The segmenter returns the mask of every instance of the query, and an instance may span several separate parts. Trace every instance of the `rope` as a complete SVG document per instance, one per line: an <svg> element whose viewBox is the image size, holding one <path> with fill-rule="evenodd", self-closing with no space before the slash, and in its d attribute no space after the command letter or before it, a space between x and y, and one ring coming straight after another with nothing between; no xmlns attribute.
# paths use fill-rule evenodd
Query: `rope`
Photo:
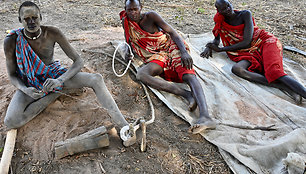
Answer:
<svg viewBox="0 0 306 174"><path fill-rule="evenodd" d="M133 58L134 58L134 54L132 52L131 48L129 44L125 42L121 42L117 47L114 52L112 60L112 69L114 73L117 77L121 77L124 76L129 68ZM129 50L130 54L131 52L132 57L129 61L127 67L122 74L117 74L117 72L116 72L114 64L115 60L116 54L119 48L122 44L124 44L128 46Z"/></svg>
<svg viewBox="0 0 306 174"><path fill-rule="evenodd" d="M114 72L116 76L121 77L126 73L128 69L136 76L137 73L131 68L130 67L131 62L134 57L130 45L125 42L121 43L120 43L115 50L112 61L113 72ZM141 118L138 118L135 122L125 126L121 128L120 132L120 136L123 141L125 141L134 136L134 132L136 132L139 128L139 122ZM130 53L132 54L132 58L127 64L123 61L115 57L116 54L119 48L122 44L124 44L128 45ZM155 119L155 112L153 104L149 94L146 86L141 82L139 83L141 84L149 103L151 111L151 118L149 121L145 122L145 125L148 125L153 123ZM123 74L119 75L116 72L114 68L114 61L115 59L124 65L128 66L127 67L124 72ZM107 54L106 54L106 55L110 56Z"/></svg>
<svg viewBox="0 0 306 174"><path fill-rule="evenodd" d="M134 56L129 45L125 42L124 43L120 43L115 50L113 56L105 52L97 52L105 55L113 58L112 61L112 65L113 71L116 76L121 77L126 73L128 69L136 76L137 73L130 67L131 62L134 57ZM135 132L140 128L139 123L142 117L139 117L135 122L125 126L121 128L120 133L120 138L124 141L125 141L134 136L134 132ZM116 53L118 50L120 45L122 45L123 44L127 44L132 55L132 59L130 60L128 64L121 60L116 57L115 58ZM151 118L149 121L145 122L145 125L148 125L153 123L155 119L155 112L153 103L151 99L148 91L146 86L142 83L140 82L141 85L144 90L144 91L149 103L151 111ZM116 60L127 67L124 72L123 74L119 75L115 72L114 65L114 60ZM106 109L102 107L95 104L89 103L89 102L72 96L63 92L57 91L53 91L55 92L72 98L79 101L84 102L92 106L98 107L98 109Z"/></svg>

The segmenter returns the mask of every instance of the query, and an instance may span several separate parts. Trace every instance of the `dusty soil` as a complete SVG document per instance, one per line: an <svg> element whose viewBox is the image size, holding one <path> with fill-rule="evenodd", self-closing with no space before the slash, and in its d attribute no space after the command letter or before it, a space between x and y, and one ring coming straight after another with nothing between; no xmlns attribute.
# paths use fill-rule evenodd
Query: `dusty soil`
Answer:
<svg viewBox="0 0 306 174"><path fill-rule="evenodd" d="M59 160L54 160L54 143L69 138L73 137L102 125L109 121L109 115L102 109L97 108L98 104L92 90L85 88L73 94L73 98L66 96L62 96L47 108L36 118L18 130L18 135L11 169L13 173L102 173L101 164L107 173L232 173L220 155L217 148L198 135L191 135L187 133L189 125L177 117L158 99L150 92L156 111L156 122L147 128L148 150L144 153L140 153L138 143L126 149L118 137L113 135L110 139L111 143L109 147L75 155ZM130 122L141 116L149 117L150 113L149 106L140 85L136 81L133 75L129 74L119 79L113 73L111 67L111 59L103 54L81 52L82 49L111 51L108 41L123 39L123 32L120 26L118 14L123 8L123 1L77 0L67 0L41 1L35 0L40 5L43 18L42 24L56 26L64 32L74 47L86 62L86 66L82 71L97 72L102 74L109 90L112 94L122 112ZM255 1L248 0L242 1L232 0L234 6L238 9L248 9L252 11L258 25L277 36L286 45L290 45L302 50L306 50L305 38L306 36L305 1ZM213 16L216 11L212 0L187 0L183 1L157 0L143 1L144 11L155 10L170 24L176 29L186 33L198 33L209 32L213 27ZM0 89L1 135L0 148L3 147L6 132L3 126L3 121L7 107L14 93L14 89L7 78L5 67L5 59L1 49L0 77L1 75ZM0 13L2 18L0 25L1 41L3 41L7 30L20 27L17 11L21 1L13 0L0 1ZM284 51L284 56L306 65L305 57L288 51ZM70 65L72 61L68 61L63 53L57 45L55 57L65 65ZM119 65L117 69L123 69Z"/></svg>

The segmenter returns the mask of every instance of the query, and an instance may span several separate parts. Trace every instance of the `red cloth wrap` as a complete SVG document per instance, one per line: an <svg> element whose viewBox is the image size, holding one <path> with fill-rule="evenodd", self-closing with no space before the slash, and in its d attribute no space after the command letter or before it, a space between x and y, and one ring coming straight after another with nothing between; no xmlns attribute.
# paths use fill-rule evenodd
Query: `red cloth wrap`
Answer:
<svg viewBox="0 0 306 174"><path fill-rule="evenodd" d="M171 39L170 35L162 31L154 33L153 34L142 30L138 24L128 18L125 11L121 11L120 14L120 19L124 21L124 27L126 42L130 44L137 55L141 57L144 63L155 63L161 66L165 72L161 75L165 80L177 82L183 82L182 77L185 74L195 74L194 69L189 70L182 66L181 61L181 55L180 51L175 42ZM187 51L189 51L188 45L184 42Z"/></svg>
<svg viewBox="0 0 306 174"><path fill-rule="evenodd" d="M254 31L252 40L250 48L233 51L227 51L227 54L230 59L236 62L243 60L247 60L251 62L251 65L248 69L249 71L264 74L267 79L269 83L285 75L283 68L283 64L282 45L280 41L276 37L270 33L258 28L254 21L253 17ZM233 45L239 42L243 41L244 24L239 25L235 26L230 25L224 21L224 16L218 13L214 16L215 26L212 32L216 38L219 34L220 36L224 47L227 46Z"/></svg>

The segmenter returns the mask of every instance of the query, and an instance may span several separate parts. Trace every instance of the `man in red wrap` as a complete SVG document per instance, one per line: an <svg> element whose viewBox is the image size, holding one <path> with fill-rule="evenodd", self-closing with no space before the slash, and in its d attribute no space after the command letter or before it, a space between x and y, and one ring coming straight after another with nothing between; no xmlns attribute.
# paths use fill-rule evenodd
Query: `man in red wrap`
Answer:
<svg viewBox="0 0 306 174"><path fill-rule="evenodd" d="M232 72L238 76L247 80L265 85L279 88L288 92L298 103L302 103L302 97L306 99L306 89L298 82L284 73L282 59L282 46L279 40L272 34L258 28L255 23L250 11L246 10L240 11L233 10L232 5L228 0L217 0L215 5L218 11L214 18L215 24L213 31L215 38L212 43L208 43L205 50L201 54L202 57L211 57L212 53L212 50L219 52L226 51L229 58L237 63L232 68ZM224 47L219 48L220 36L223 43Z"/></svg>
<svg viewBox="0 0 306 174"><path fill-rule="evenodd" d="M141 13L142 6L140 0L125 0L125 11L120 12L120 16L124 28L126 41L129 43L132 48L134 53L141 57L145 65L140 68L137 73L137 79L150 86L156 89L172 93L184 97L189 103L189 110L193 111L198 105L200 113L199 119L190 127L190 132L195 133L193 134L199 133L205 129L214 129L216 124L209 115L205 98L201 85L197 79L194 70L192 67L193 62L191 57L188 53L189 49L187 45L172 27L165 22L156 12ZM167 81L182 82L186 82L191 89L191 92L177 86L176 84L167 82ZM160 75L163 79L154 77ZM129 55L126 56L128 59Z"/></svg>

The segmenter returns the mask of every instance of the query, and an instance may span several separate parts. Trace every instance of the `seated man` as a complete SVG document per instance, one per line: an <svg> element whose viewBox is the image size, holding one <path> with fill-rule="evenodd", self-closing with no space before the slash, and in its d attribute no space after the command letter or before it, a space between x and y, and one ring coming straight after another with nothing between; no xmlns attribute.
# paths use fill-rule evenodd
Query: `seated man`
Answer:
<svg viewBox="0 0 306 174"><path fill-rule="evenodd" d="M246 10L240 11L233 10L231 3L226 0L217 0L215 5L218 11L214 18L215 24L213 31L215 38L212 43L208 43L205 50L200 55L207 58L212 55L212 50L219 52L226 51L229 58L237 63L232 68L232 72L238 76L247 80L265 85L276 87L286 91L299 103L303 102L301 97L306 98L306 91L304 87L295 80L284 73L282 59L282 46L279 40L271 34L259 28L255 24L250 11ZM220 48L218 46L220 42L220 37L221 37L224 47Z"/></svg>
<svg viewBox="0 0 306 174"><path fill-rule="evenodd" d="M191 126L190 131L195 134L200 132L205 129L214 129L216 124L209 115L205 98L204 93L200 84L196 77L194 70L192 68L193 62L191 57L188 53L189 49L187 45L180 37L174 29L169 25L155 12L141 13L142 7L140 0L125 0L125 11L120 12L120 16L124 28L126 41L130 44L134 52L141 57L145 65L138 70L137 79L150 86L156 89L165 91L184 97L189 103L189 110L194 110L198 105L200 113L199 119ZM166 81L185 82L191 87L191 92L181 88L174 84ZM154 76L160 75L163 79Z"/></svg>
<svg viewBox="0 0 306 174"><path fill-rule="evenodd" d="M11 31L11 33L5 38L4 45L8 75L11 82L17 89L8 107L4 123L8 129L14 129L22 126L35 117L57 98L61 95L60 89L66 89L88 87L93 89L100 103L109 113L116 124L121 127L128 125L108 90L100 74L93 74L80 71L83 66L83 61L69 43L67 39L61 31L57 28L49 26L41 26L40 23L42 19L38 6L30 1L26 1L19 7L19 20L22 24L24 28ZM58 43L67 56L74 61L72 65L69 69L60 67L59 62L53 60L54 48L55 43Z"/></svg>

